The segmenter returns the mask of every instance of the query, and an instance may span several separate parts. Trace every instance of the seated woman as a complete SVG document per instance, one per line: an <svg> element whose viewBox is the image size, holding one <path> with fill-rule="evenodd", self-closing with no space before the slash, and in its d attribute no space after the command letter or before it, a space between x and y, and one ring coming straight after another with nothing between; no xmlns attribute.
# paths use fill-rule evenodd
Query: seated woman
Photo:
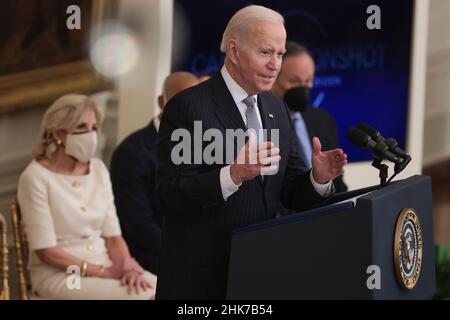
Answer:
<svg viewBox="0 0 450 320"><path fill-rule="evenodd" d="M41 132L32 160L20 177L18 189L18 199L26 229L29 243L30 255L29 267L33 291L42 298L55 299L154 299L156 288L156 276L142 269L130 255L128 248L122 237L113 200L113 195L108 171L102 161L93 157L97 146L97 137L101 121L101 114L95 103L86 96L70 94L62 97L52 104L44 115Z"/></svg>

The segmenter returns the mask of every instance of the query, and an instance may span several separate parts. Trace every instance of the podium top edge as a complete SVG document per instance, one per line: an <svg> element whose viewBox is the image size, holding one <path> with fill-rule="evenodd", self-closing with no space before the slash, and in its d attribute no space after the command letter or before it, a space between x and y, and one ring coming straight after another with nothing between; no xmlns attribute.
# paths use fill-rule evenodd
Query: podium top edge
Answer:
<svg viewBox="0 0 450 320"><path fill-rule="evenodd" d="M368 199L373 200L387 195L397 190L405 188L414 184L428 183L431 184L431 177L427 176L419 175L415 175L408 178L396 181L394 181L385 187L381 188L361 197L357 199L357 205L359 201L369 200Z"/></svg>
<svg viewBox="0 0 450 320"><path fill-rule="evenodd" d="M346 201L305 211L293 213L276 218L252 224L232 230L232 236L239 235L285 224L332 214L337 212L351 209L355 207L355 201ZM420 183L431 183L431 177L420 175L415 175L405 179L395 181L384 187L371 192L356 199L356 207L361 199L362 200L373 199L388 194L390 189L393 191L399 188L407 187L408 185Z"/></svg>
<svg viewBox="0 0 450 320"><path fill-rule="evenodd" d="M305 220L335 213L339 211L348 210L354 207L354 201L349 201L341 203L324 207L321 207L301 212L293 213L276 218L264 221L232 230L232 236L238 235L250 232L264 229L284 224Z"/></svg>

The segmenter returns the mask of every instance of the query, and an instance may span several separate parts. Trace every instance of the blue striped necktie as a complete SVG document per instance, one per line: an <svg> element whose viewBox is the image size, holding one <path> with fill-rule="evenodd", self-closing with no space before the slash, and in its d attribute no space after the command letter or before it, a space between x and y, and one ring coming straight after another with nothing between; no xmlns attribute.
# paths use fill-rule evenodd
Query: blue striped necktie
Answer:
<svg viewBox="0 0 450 320"><path fill-rule="evenodd" d="M255 103L256 103L255 99L253 96L249 96L243 100L243 102L247 107L246 113L247 123L247 129L254 129L257 137L257 141L259 144L259 137L260 131L262 128L260 123L258 120Z"/></svg>

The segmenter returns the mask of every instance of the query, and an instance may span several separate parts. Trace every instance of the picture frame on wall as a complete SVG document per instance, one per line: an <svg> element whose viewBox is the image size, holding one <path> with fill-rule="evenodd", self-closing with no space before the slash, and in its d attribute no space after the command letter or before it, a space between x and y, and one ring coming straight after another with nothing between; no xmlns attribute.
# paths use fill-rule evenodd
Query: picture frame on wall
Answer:
<svg viewBox="0 0 450 320"><path fill-rule="evenodd" d="M89 39L91 31L103 21L114 16L117 10L118 1L114 0L12 0L4 0L0 14L0 113L9 111L48 103L60 96L70 92L86 94L102 90L110 86L106 80L96 73L89 59ZM69 29L66 22L74 12L67 9L74 5L78 6L80 13L80 29Z"/></svg>

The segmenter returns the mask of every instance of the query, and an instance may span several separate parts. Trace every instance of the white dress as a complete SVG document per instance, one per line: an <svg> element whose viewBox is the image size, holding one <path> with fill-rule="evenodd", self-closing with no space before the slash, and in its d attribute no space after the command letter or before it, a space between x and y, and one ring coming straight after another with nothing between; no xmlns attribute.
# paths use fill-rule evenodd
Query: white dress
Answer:
<svg viewBox="0 0 450 320"><path fill-rule="evenodd" d="M100 159L92 159L90 163L89 174L81 176L72 176L55 173L49 170L34 160L30 163L20 177L18 188L18 200L26 230L30 252L29 268L33 290L41 297L53 299L148 299L155 294L156 286L156 276L146 271L145 276L152 285L153 289L137 294L128 294L126 286L121 286L120 280L89 277L82 277L79 282L80 287L66 284L74 279L72 275L42 262L36 254L35 250L58 246L67 252L89 263L111 266L112 262L109 257L103 237L121 236L121 231L115 208L111 184L108 170Z"/></svg>

